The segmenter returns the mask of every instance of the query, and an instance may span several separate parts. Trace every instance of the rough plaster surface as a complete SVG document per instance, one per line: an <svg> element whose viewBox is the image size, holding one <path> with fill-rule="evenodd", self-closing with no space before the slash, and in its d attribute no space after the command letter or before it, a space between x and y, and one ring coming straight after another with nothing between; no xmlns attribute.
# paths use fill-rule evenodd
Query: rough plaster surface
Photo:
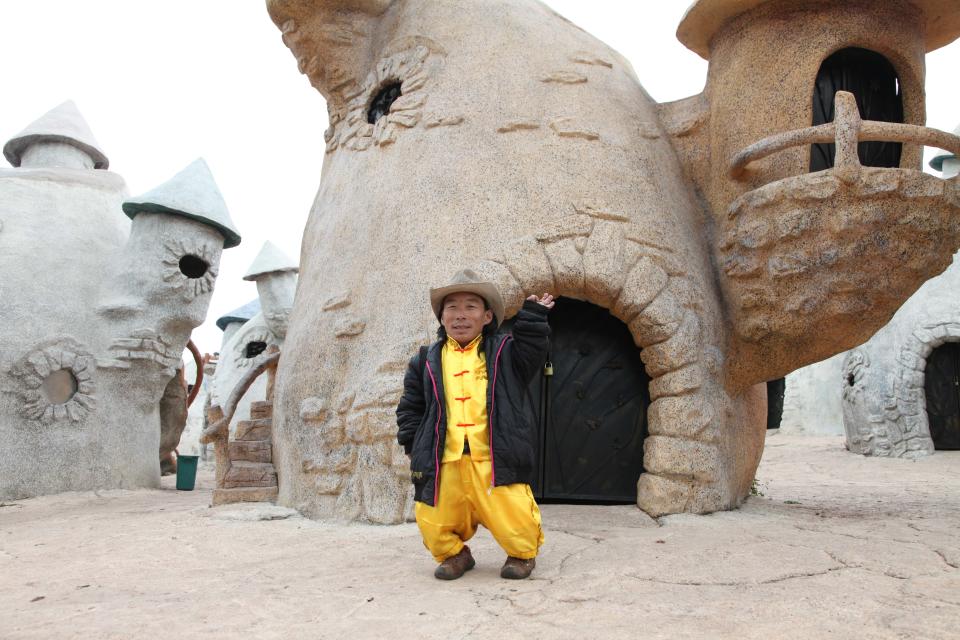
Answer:
<svg viewBox="0 0 960 640"><path fill-rule="evenodd" d="M659 106L645 94L629 64L615 52L536 2L524 0L424 1L268 0L268 10L305 76L326 97L330 119L321 183L302 244L301 278L289 330L275 390L274 458L280 476L280 502L310 515L398 523L413 512L406 459L394 442L394 410L407 360L435 329L425 294L461 267L471 267L500 285L510 315L528 293L548 291L605 306L630 328L652 381L645 468L638 485L638 504L648 513L705 512L734 507L748 494L765 432L763 382L858 344L880 327L921 282L943 268L960 243L956 186L913 171L853 169L805 176L809 149L805 144L757 161L734 179L730 163L736 154L771 134L807 128L811 121L810 91L822 58L850 42L866 41L896 56L905 90L907 122L923 124L924 24L908 4L769 2L716 29L711 40L709 79L703 95ZM399 82L402 94L380 120L368 122L368 107L380 90ZM921 149L907 145L902 166L917 169ZM855 124L845 123L836 135L856 136Z"/></svg>
<svg viewBox="0 0 960 640"><path fill-rule="evenodd" d="M934 444L930 436L924 388L926 359L935 348L948 341L960 341L960 305L957 301L957 292L960 287L960 270L956 254L952 263L942 274L928 281L898 311L890 322L867 342L844 357L841 374L843 422L847 438L847 446L852 451L869 455L916 457L934 452ZM960 169L955 155L938 156L931 165L942 170L945 178L956 178Z"/></svg>
<svg viewBox="0 0 960 640"><path fill-rule="evenodd" d="M786 376L783 410L780 426L781 434L832 435L843 435L843 411L841 406L843 377L842 370L845 353L841 353L823 361L806 366Z"/></svg>
<svg viewBox="0 0 960 640"><path fill-rule="evenodd" d="M687 11L677 31L677 38L691 49L706 59L710 57L711 39L723 25L727 21L770 0L695 0ZM952 0L908 0L913 7L921 12L925 35L925 44L927 51L932 51L953 41L960 30L960 17ZM782 3L797 5L802 4L794 0L786 0Z"/></svg>
<svg viewBox="0 0 960 640"><path fill-rule="evenodd" d="M199 442L203 430L206 425L206 410L209 406L215 368L214 365L208 363L204 369L204 375L200 391L188 409L186 423L177 448L179 453L185 455L203 455L207 453L205 447ZM196 379L196 364L191 357L184 361L184 372L188 384L193 384ZM212 451L208 457L212 460Z"/></svg>
<svg viewBox="0 0 960 640"><path fill-rule="evenodd" d="M911 343L908 353L898 358L897 350L913 330L926 326L957 325L960 321L954 303L960 280L955 254L953 263L942 274L932 278L907 300L888 325L856 350L856 354L840 353L826 360L800 369L787 376L783 415L780 428L783 433L848 434L848 446L856 452L880 455L904 455L909 449L896 443L913 438L923 441L929 438L929 432L922 432L923 422L915 420L911 425L896 423L904 417L898 414L893 396L922 394L923 385L914 374L917 365L928 356L927 342ZM948 179L956 177L960 171L956 156L943 153L932 160L929 165ZM913 451L910 455L932 450L931 442ZM925 409L925 400L920 405L912 404L907 410ZM874 368L870 375L863 375L872 362ZM849 385L848 376L853 373L855 385ZM960 340L960 336L950 335L947 340ZM953 132L960 135L960 126ZM910 433L901 433L905 427Z"/></svg>
<svg viewBox="0 0 960 640"><path fill-rule="evenodd" d="M56 136L53 148L41 154L22 153L48 165L0 170L0 293L4 327L0 342L0 500L84 489L154 487L159 486L160 400L179 363L192 328L204 321L225 237L211 226L173 213L137 213L131 223L120 210L127 190L121 177L108 171L65 167L76 163L77 146L63 144ZM71 373L77 392L65 401L55 400L45 392L46 379L62 376L61 369ZM210 266L202 278L188 279L177 266L186 253L202 257ZM34 129L31 145L47 146L42 135Z"/></svg>
<svg viewBox="0 0 960 640"><path fill-rule="evenodd" d="M247 345L252 342L262 342L269 346L282 347L296 289L298 268L295 262L272 243L267 240L248 269L244 279L255 281L258 289L258 299L227 315L231 318L239 317L254 309L259 311L251 318L242 324L232 322L224 326L224 337L211 390L211 404L222 407L243 376L269 356L266 350L252 357L247 356ZM260 376L253 383L237 405L237 409L230 424L230 434L236 433L236 427L239 422L250 418L250 407L253 402L265 400L267 391L267 376Z"/></svg>
<svg viewBox="0 0 960 640"><path fill-rule="evenodd" d="M264 342L268 345L281 346L282 340L272 332L267 324L261 311L250 320L239 327L222 345L219 358L210 388L210 401L212 405L222 406L245 373L267 357L266 351L250 359L246 355L246 345L251 342ZM231 435L235 433L238 422L250 419L250 406L252 402L266 400L267 380L265 376L261 376L251 386L238 404L236 412L230 424ZM228 327L236 327L238 323L233 323Z"/></svg>
<svg viewBox="0 0 960 640"><path fill-rule="evenodd" d="M739 510L707 516L678 515L654 521L633 507L542 506L546 542L530 581L504 581L497 575L504 556L483 528L471 543L478 566L457 582L434 580L433 565L414 524L391 527L311 521L268 504L210 508L212 472L202 473L195 493L173 492L173 477L163 479L163 491L75 493L10 503L0 507L0 602L5 638L249 637L266 638L471 638L794 638L955 639L960 609L960 451L914 461L850 456L839 438L774 436L769 438L757 478L763 495L749 498Z"/></svg>
<svg viewBox="0 0 960 640"><path fill-rule="evenodd" d="M955 255L954 261L944 273L924 284L893 317L891 321L863 345L850 351L844 358L840 386L843 403L843 421L849 450L867 455L916 457L933 453L934 447L929 430L924 390L926 359L935 348L948 341L960 341L960 266Z"/></svg>
<svg viewBox="0 0 960 640"><path fill-rule="evenodd" d="M160 437L159 455L162 474L174 472L173 453L177 451L188 455L188 451L180 451L178 447L186 428L188 420L187 397L188 399L187 382L183 375L182 365L176 373L168 382L159 401Z"/></svg>

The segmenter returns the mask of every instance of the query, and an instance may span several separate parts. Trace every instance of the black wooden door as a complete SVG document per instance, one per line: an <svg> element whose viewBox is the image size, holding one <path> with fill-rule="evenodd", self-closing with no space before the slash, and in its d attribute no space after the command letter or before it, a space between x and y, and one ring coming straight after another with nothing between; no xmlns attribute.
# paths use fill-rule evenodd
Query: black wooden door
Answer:
<svg viewBox="0 0 960 640"><path fill-rule="evenodd" d="M648 378L627 327L606 310L591 304L561 297L550 315L552 375L545 373L533 381L529 390L528 403L532 419L537 426L540 448L536 473L532 488L539 499L555 502L576 502L635 503L636 484L643 467L643 442L647 433L646 414L649 403Z"/></svg>
<svg viewBox="0 0 960 640"><path fill-rule="evenodd" d="M854 93L862 119L869 120L904 123L904 115L900 83L895 68L886 58L876 52L859 48L847 48L834 53L823 62L819 70L814 89L813 102L813 126L833 122L835 113L835 95L838 89ZM860 162L865 166L896 168L900 163L902 144L893 142L862 142L857 145ZM833 167L835 159L835 144L812 144L810 171L819 171Z"/></svg>
<svg viewBox="0 0 960 640"><path fill-rule="evenodd" d="M767 390L768 407L767 418L767 429L775 429L779 428L781 423L783 410L785 390L785 377L766 382Z"/></svg>
<svg viewBox="0 0 960 640"><path fill-rule="evenodd" d="M947 450L960 450L960 343L947 343L933 351L927 360L925 378L926 407L928 415L931 435L936 449Z"/></svg>

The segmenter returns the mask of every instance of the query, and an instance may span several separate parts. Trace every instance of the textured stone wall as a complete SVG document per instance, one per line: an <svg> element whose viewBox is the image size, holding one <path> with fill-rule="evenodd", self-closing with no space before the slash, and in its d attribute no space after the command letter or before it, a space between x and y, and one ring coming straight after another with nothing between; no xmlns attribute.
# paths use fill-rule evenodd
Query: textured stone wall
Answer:
<svg viewBox="0 0 960 640"><path fill-rule="evenodd" d="M809 365L791 373L786 376L783 409L779 432L787 434L820 435L840 435L844 434L841 398L842 369L845 352L820 362Z"/></svg>
<svg viewBox="0 0 960 640"><path fill-rule="evenodd" d="M926 359L935 348L948 341L960 341L960 268L954 255L954 261L944 273L926 283L903 306L888 324L863 345L853 350L845 357L841 385L843 401L843 416L848 448L857 454L901 457L917 457L932 453L934 449L929 429L924 390Z"/></svg>

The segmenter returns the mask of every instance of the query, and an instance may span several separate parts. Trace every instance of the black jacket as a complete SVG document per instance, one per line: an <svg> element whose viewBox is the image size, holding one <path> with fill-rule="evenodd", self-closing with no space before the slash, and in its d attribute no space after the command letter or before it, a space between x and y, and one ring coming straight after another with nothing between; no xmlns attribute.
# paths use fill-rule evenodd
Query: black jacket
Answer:
<svg viewBox="0 0 960 640"><path fill-rule="evenodd" d="M487 398L488 429L494 486L531 482L535 451L534 442L536 430L524 408L529 383L544 365L548 353L550 328L547 321L548 309L536 302L526 300L514 323L512 334L498 334L481 340L488 371ZM439 340L412 358L404 378L404 391L396 412L398 425L398 440L410 457L411 475L415 488L415 499L435 506L442 453L444 449L447 423L446 417L441 357L444 341Z"/></svg>

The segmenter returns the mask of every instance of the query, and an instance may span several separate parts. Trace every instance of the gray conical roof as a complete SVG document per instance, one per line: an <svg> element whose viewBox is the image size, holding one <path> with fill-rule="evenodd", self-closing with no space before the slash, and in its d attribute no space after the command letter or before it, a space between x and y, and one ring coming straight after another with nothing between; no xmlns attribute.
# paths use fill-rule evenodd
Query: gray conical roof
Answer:
<svg viewBox="0 0 960 640"><path fill-rule="evenodd" d="M141 212L181 215L212 226L224 235L224 248L230 248L240 244L241 238L231 219L226 205L207 164L203 159L199 158L166 182L142 195L128 199L123 202L122 209L131 219Z"/></svg>
<svg viewBox="0 0 960 640"><path fill-rule="evenodd" d="M13 167L20 167L23 152L30 146L40 142L58 142L71 145L81 150L91 157L96 169L107 169L110 161L100 148L87 123L73 101L68 100L46 113L8 141L3 148L3 154Z"/></svg>
<svg viewBox="0 0 960 640"><path fill-rule="evenodd" d="M255 280L258 276L275 272L299 272L299 265L297 263L270 241L266 241L255 259L248 269L243 279L248 281Z"/></svg>
<svg viewBox="0 0 960 640"><path fill-rule="evenodd" d="M957 158L954 154L948 153L944 153L936 156L929 162L929 166L938 172L942 172L942 165L945 160ZM960 137L960 125L954 130L953 134Z"/></svg>
<svg viewBox="0 0 960 640"><path fill-rule="evenodd" d="M235 322L244 323L248 321L261 311L261 306L259 297L217 319L216 326L224 332L228 325Z"/></svg>

